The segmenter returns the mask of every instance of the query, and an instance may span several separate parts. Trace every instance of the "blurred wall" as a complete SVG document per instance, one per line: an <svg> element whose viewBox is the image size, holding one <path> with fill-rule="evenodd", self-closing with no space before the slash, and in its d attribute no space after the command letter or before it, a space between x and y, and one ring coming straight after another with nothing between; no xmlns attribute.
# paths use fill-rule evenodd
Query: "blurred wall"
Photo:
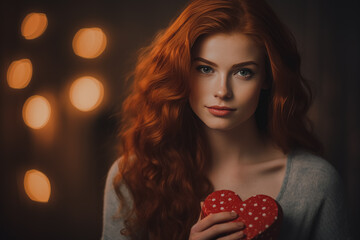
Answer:
<svg viewBox="0 0 360 240"><path fill-rule="evenodd" d="M147 45L158 31L168 25L169 21L179 13L187 1L146 0L126 1L38 1L2 0L0 4L0 143L1 218L0 239L100 239L102 216L102 196L107 169L116 158L116 134L118 111L128 85L124 80L134 65L138 49ZM345 0L340 3L332 0L268 0L274 9L295 35L302 58L304 75L310 82L315 92L315 102L309 114L314 123L317 134L324 144L327 158L338 170L344 180L354 225L359 222L356 217L360 212L360 208L357 204L360 200L360 161L359 106L359 79L358 75L360 58L359 42L360 38L358 7L356 1ZM105 100L99 108L90 113L82 113L73 108L68 100L68 88L71 81L84 74L94 75L103 81L105 88ZM109 40L104 53L95 59L82 59L74 54L71 45L74 34L82 27L102 27ZM37 131L29 129L22 120L22 107L26 99L35 94L47 95L53 108L53 123L46 129ZM31 201L24 192L23 179L25 171L34 168L42 171L48 176L52 185L52 194L48 203L44 204ZM32 59L34 69L32 80L24 90L10 89L6 81L7 68L12 61L24 57ZM26 40L20 35L20 25L26 14L33 11L47 13L49 24L47 30L38 39Z"/></svg>
<svg viewBox="0 0 360 240"><path fill-rule="evenodd" d="M302 71L304 75L310 82L314 90L315 100L309 114L314 123L315 131L325 146L326 158L336 167L343 179L346 189L353 232L360 222L358 218L360 211L359 203L360 199L360 129L359 125L360 119L360 86L359 82L360 58L360 17L358 13L360 9L359 1L347 0L341 2L332 0L299 0L293 1L269 0L271 4L284 22L288 25L296 37L302 58Z"/></svg>

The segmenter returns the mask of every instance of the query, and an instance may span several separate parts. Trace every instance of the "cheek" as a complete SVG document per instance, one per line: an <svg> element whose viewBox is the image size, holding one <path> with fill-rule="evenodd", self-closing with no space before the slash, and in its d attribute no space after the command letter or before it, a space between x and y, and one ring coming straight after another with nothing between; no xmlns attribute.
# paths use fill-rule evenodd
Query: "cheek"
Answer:
<svg viewBox="0 0 360 240"><path fill-rule="evenodd" d="M197 98L198 92L197 94L198 89L197 85L194 83L194 79L190 79L190 87L189 102L190 106L193 111L195 111L194 106L195 108L196 104L198 97Z"/></svg>
<svg viewBox="0 0 360 240"><path fill-rule="evenodd" d="M243 92L245 93L241 96L245 101L252 102L256 102L259 97L260 89L261 88L255 88L257 89L252 89L251 91Z"/></svg>
<svg viewBox="0 0 360 240"><path fill-rule="evenodd" d="M196 99L196 98L193 93L192 91L189 96L189 103L192 110L194 110Z"/></svg>
<svg viewBox="0 0 360 240"><path fill-rule="evenodd" d="M250 109L254 109L257 107L261 89L260 87L254 87L246 90L244 89L238 94L238 98L237 102L241 103L243 106L244 107Z"/></svg>
<svg viewBox="0 0 360 240"><path fill-rule="evenodd" d="M198 80L192 79L191 82L190 87L190 91L189 100L192 107L198 103L204 97L206 93L206 87Z"/></svg>

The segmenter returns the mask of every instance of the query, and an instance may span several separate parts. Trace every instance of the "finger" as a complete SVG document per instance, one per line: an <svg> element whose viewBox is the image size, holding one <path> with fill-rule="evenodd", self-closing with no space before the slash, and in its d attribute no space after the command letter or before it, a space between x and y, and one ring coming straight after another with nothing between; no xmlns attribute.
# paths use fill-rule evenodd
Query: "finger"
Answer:
<svg viewBox="0 0 360 240"><path fill-rule="evenodd" d="M239 231L235 232L231 234L225 236L217 239L218 240L234 240L245 239L246 236L243 231Z"/></svg>
<svg viewBox="0 0 360 240"><path fill-rule="evenodd" d="M221 212L219 213L211 214L207 216L198 222L194 225L194 230L199 232L203 231L208 228L212 226L217 223L220 223L232 220L236 218L238 216L236 212Z"/></svg>
<svg viewBox="0 0 360 240"><path fill-rule="evenodd" d="M216 224L202 232L202 235L203 239L211 239L221 237L227 239L238 239L243 235L239 236L237 233L244 228L244 224L241 222L228 222L224 223Z"/></svg>
<svg viewBox="0 0 360 240"><path fill-rule="evenodd" d="M202 213L203 215L202 210L204 202L202 201L201 200L200 205L201 207L199 216L198 221L199 222L202 218Z"/></svg>

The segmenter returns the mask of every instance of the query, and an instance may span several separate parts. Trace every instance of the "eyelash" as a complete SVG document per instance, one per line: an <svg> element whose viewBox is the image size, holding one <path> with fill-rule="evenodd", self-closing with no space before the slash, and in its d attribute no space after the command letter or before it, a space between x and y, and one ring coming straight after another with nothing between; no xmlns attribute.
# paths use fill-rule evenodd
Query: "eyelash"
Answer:
<svg viewBox="0 0 360 240"><path fill-rule="evenodd" d="M254 74L254 73L251 69L247 68L243 68L239 70L234 74L237 74L241 76L242 77L247 78L245 79L251 78ZM246 75L238 74L241 72L246 72Z"/></svg>
<svg viewBox="0 0 360 240"><path fill-rule="evenodd" d="M212 68L208 66L200 65L201 66L197 66L196 69L201 73L205 74L209 74L209 72L204 72L204 69L207 69L211 71L212 73L213 71L213 69Z"/></svg>
<svg viewBox="0 0 360 240"><path fill-rule="evenodd" d="M254 74L254 73L251 69L247 68L242 68L234 72L234 75L239 75L239 76L244 78L247 79L251 78ZM213 72L214 71L212 67L204 65L201 65L196 67L196 70L203 74L209 74ZM245 73L239 74L241 72L246 72L244 76L243 74Z"/></svg>

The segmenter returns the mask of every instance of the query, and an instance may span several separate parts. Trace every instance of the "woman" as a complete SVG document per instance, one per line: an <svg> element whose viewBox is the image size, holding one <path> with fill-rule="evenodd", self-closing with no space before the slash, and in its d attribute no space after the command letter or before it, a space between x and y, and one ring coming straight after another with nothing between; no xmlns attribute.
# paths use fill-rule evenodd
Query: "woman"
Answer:
<svg viewBox="0 0 360 240"><path fill-rule="evenodd" d="M214 190L227 189L236 192L243 200L255 194L265 194L277 199L285 214L279 239L347 239L346 214L340 179L335 169L320 157L323 149L312 133L306 116L311 100L311 93L308 85L300 73L300 59L293 38L264 0L193 0L167 29L159 34L150 46L143 50L133 75L134 80L131 93L123 104L123 121L120 135L122 140L121 157L112 167L108 175L105 192L103 239L244 239L244 224L231 222L234 217L228 212L211 215L203 219L199 218L201 201Z"/></svg>

